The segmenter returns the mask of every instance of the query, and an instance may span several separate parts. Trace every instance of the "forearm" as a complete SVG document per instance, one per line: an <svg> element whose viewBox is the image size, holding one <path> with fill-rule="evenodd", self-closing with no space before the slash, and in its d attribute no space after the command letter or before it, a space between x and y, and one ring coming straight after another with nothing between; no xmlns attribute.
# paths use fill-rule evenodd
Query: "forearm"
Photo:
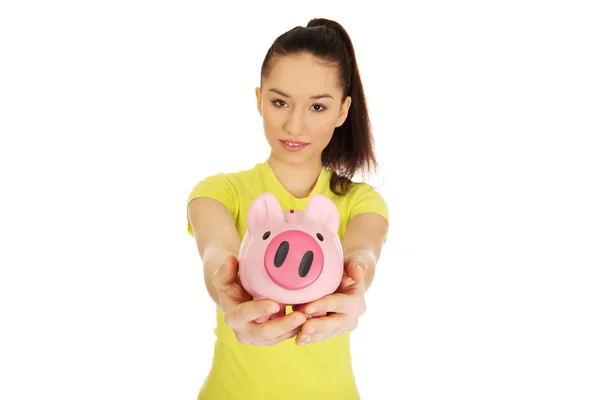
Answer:
<svg viewBox="0 0 600 400"><path fill-rule="evenodd" d="M370 287L374 279L376 267L379 260L388 230L388 223L386 219L378 214L370 213L364 213L356 216L351 219L348 224L346 234L342 242L342 246L345 262L351 259L360 260L359 264L363 268L366 290Z"/></svg>
<svg viewBox="0 0 600 400"><path fill-rule="evenodd" d="M198 198L191 201L188 209L189 217L189 221L193 231L197 249L203 265L204 279L206 288L210 297L220 309L218 293L213 283L213 276L222 264L226 256L231 255L238 257L240 246L240 240L230 211L222 204L218 201L208 198Z"/></svg>

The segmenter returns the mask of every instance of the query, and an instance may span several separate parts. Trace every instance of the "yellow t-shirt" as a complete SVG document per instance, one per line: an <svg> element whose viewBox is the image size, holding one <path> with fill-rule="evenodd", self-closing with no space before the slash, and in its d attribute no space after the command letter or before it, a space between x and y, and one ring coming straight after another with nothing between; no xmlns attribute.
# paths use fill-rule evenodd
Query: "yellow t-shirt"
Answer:
<svg viewBox="0 0 600 400"><path fill-rule="evenodd" d="M349 332L327 340L302 346L296 345L293 338L276 345L260 347L240 344L224 321L222 313L217 307L215 334L216 338L212 366L198 395L198 400L352 400L360 398L355 382L351 361ZM366 212L379 213L388 219L388 209L384 200L379 193L366 183L354 183L349 193L344 196L335 195L329 188L331 172L323 168L310 195L305 198L296 198L285 189L266 161L247 170L231 173L213 175L197 183L189 195L188 202L199 197L207 197L219 201L229 209L233 217L241 241L247 229L246 217L250 204L260 193L271 192L277 197L283 209L305 210L310 196L317 193L324 194L336 204L340 217L339 238L343 239L348 221L355 215ZM188 219L188 233L194 235Z"/></svg>

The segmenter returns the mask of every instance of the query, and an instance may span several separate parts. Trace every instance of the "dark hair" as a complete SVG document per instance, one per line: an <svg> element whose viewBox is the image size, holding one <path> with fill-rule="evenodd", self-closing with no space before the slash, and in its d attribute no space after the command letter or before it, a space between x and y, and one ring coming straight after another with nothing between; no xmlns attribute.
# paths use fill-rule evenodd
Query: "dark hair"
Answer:
<svg viewBox="0 0 600 400"><path fill-rule="evenodd" d="M370 122L366 101L352 42L346 30L337 22L328 19L316 18L309 21L306 27L298 26L277 37L267 52L261 68L261 82L268 74L275 56L293 55L303 53L309 53L325 61L334 63L338 68L340 86L343 90L342 103L347 96L351 96L351 105L345 122L340 126L336 128L330 142L322 153L322 165L333 172L329 188L338 195L348 193L354 175L359 171L368 172L377 167Z"/></svg>

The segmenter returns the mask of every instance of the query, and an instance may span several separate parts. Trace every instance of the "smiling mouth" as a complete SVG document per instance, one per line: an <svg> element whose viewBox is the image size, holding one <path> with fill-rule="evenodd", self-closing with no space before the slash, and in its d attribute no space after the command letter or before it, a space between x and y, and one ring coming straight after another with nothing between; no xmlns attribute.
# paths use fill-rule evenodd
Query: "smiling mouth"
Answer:
<svg viewBox="0 0 600 400"><path fill-rule="evenodd" d="M300 151L308 146L310 144L304 142L292 141L280 140L282 147L286 150L290 152L295 152Z"/></svg>
<svg viewBox="0 0 600 400"><path fill-rule="evenodd" d="M307 143L291 141L281 141L284 143L289 146L296 147L298 147L302 146L307 145Z"/></svg>

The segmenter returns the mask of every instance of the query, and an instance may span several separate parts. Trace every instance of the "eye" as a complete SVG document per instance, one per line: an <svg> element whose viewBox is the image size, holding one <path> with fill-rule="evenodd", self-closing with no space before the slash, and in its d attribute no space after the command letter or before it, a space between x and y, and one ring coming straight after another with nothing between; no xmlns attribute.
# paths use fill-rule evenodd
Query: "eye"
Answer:
<svg viewBox="0 0 600 400"><path fill-rule="evenodd" d="M319 233L316 234L316 235L319 240L322 241L324 240L323 235Z"/></svg>
<svg viewBox="0 0 600 400"><path fill-rule="evenodd" d="M264 240L265 240L270 236L271 232L269 231L268 231L264 233L262 237L263 239Z"/></svg>
<svg viewBox="0 0 600 400"><path fill-rule="evenodd" d="M281 100L278 99L271 102L278 108L284 107L282 106L285 105L285 102ZM283 105L281 104L279 103L283 103Z"/></svg>
<svg viewBox="0 0 600 400"><path fill-rule="evenodd" d="M320 111L319 109L313 111L322 112L326 110L326 109L323 105L319 104L314 104L313 107L320 107Z"/></svg>

